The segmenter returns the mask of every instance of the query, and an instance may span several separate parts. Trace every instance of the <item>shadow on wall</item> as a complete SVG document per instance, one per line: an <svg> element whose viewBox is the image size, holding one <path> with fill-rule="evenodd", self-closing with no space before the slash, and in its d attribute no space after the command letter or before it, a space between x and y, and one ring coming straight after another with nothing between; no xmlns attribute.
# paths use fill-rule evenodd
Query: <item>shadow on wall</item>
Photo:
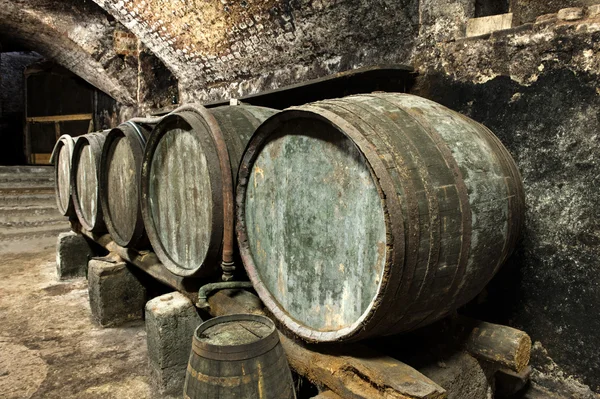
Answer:
<svg viewBox="0 0 600 399"><path fill-rule="evenodd" d="M529 86L521 86L507 77L498 77L483 84L461 83L440 75L426 75L419 78L413 93L439 102L488 126L509 149L521 171L526 193L526 224L522 240L515 254L487 287L487 299L469 305L469 310L483 319L512 325L528 332L534 341L541 341L551 357L567 372L581 377L596 392L600 392L600 359L597 355L600 344L600 320L597 309L600 299L600 194L600 97L597 92L600 82L598 77L581 74L576 75L567 70L550 70Z"/></svg>

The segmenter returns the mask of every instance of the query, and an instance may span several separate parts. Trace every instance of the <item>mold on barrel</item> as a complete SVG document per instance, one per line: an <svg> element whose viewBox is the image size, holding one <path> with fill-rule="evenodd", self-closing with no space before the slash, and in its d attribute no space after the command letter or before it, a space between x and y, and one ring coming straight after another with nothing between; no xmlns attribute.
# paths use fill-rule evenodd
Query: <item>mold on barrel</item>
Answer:
<svg viewBox="0 0 600 399"><path fill-rule="evenodd" d="M153 130L147 144L141 173L142 213L145 227L154 251L168 270L177 275L201 277L213 274L218 270L219 262L226 251L232 257L232 249L228 242L233 242L233 183L243 151L255 129L266 119L277 111L266 108L240 105L209 109L199 106L185 106L174 113L167 115Z"/></svg>
<svg viewBox="0 0 600 399"><path fill-rule="evenodd" d="M311 341L335 341L354 340L411 330L438 320L477 295L513 250L519 233L524 209L523 188L517 168L506 150L494 135L483 126L436 103L412 95L379 93L325 101L289 109L267 120L256 132L241 163L237 196L237 228L240 250L248 273L261 298L276 317L299 337Z"/></svg>
<svg viewBox="0 0 600 399"><path fill-rule="evenodd" d="M100 179L100 200L107 229L114 241L122 247L146 248L149 244L145 231L141 212L139 183L144 150L150 131L143 125L129 121L108 132L104 145L101 158Z"/></svg>

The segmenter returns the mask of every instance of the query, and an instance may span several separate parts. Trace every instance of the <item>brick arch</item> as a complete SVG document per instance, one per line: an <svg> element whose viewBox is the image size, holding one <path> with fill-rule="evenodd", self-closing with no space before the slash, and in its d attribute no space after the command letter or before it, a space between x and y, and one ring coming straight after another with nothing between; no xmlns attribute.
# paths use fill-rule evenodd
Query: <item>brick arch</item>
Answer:
<svg viewBox="0 0 600 399"><path fill-rule="evenodd" d="M36 1L0 0L0 34L41 55L65 67L94 86L108 94L123 105L130 106L137 105L136 91L137 71L132 71L123 66L123 58L115 51L114 44L115 33L118 29L118 24L106 13L92 2L66 0L61 2L46 0Z"/></svg>
<svg viewBox="0 0 600 399"><path fill-rule="evenodd" d="M419 23L419 0L200 0L181 1L149 0L93 0L130 30L167 65L179 81L182 100L214 101L251 94L350 69L377 64L407 63L410 58Z"/></svg>

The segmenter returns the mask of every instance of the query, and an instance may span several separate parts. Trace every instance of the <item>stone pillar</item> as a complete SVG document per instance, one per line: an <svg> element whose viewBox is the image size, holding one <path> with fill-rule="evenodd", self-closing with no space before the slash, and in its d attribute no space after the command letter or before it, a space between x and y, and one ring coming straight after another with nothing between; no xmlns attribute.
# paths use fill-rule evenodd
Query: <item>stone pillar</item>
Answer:
<svg viewBox="0 0 600 399"><path fill-rule="evenodd" d="M198 314L196 309L191 301L180 293L175 292L154 298L147 303L145 314L149 363L152 383L156 386L162 396L169 395L177 397L181 397L183 393L183 387L192 344L192 338L195 330L202 321Z"/></svg>
<svg viewBox="0 0 600 399"><path fill-rule="evenodd" d="M93 256L92 250L87 240L82 236L70 231L71 232L60 233L58 237L56 250L57 254L56 262L57 266L57 275L59 279L66 279L86 276L89 258Z"/></svg>
<svg viewBox="0 0 600 399"><path fill-rule="evenodd" d="M146 290L129 268L131 267L124 262L107 259L93 259L89 261L88 274L88 283L90 306L93 318L103 327L113 327L130 321L143 319L144 306L146 299Z"/></svg>

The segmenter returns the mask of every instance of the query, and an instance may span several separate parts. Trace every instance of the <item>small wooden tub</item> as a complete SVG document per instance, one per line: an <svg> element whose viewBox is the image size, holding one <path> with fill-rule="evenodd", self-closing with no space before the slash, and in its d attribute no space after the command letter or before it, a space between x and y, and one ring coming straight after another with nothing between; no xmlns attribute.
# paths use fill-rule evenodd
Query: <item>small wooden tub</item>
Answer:
<svg viewBox="0 0 600 399"><path fill-rule="evenodd" d="M195 332L184 388L184 399L216 399L235 398L286 399L295 397L291 372L276 329L273 322L264 316L245 314L239 314L213 318L200 325Z"/></svg>

